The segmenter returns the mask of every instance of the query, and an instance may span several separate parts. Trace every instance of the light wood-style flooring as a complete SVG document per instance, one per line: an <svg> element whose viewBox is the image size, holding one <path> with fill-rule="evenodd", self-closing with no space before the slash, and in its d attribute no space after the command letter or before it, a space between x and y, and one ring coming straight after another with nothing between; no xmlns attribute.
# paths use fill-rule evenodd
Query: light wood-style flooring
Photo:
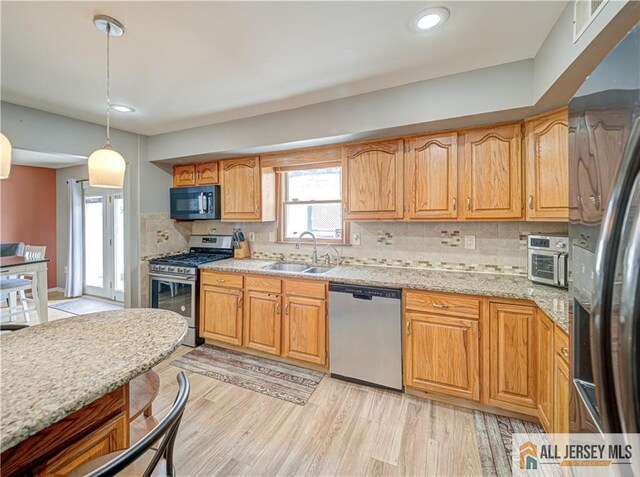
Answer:
<svg viewBox="0 0 640 477"><path fill-rule="evenodd" d="M191 394L178 436L175 452L176 471L181 476L244 475L266 476L277 475L315 475L319 476L392 475L482 475L474 424L473 411L397 393L349 383L325 377L306 405L300 406L228 384L194 373L187 372L191 385ZM170 357L156 368L161 380L160 393L154 404L153 415L160 419L170 407L177 391L176 375L181 369L170 365ZM187 353L191 348L181 347L175 355Z"/></svg>

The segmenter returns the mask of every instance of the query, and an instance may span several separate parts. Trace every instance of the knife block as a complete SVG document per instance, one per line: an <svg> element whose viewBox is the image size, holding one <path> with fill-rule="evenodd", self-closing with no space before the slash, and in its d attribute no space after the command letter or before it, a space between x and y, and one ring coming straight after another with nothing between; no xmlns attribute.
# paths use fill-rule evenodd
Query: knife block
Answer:
<svg viewBox="0 0 640 477"><path fill-rule="evenodd" d="M248 241L239 241L238 244L239 248L234 249L234 258L238 259L249 258L251 257L251 253Z"/></svg>

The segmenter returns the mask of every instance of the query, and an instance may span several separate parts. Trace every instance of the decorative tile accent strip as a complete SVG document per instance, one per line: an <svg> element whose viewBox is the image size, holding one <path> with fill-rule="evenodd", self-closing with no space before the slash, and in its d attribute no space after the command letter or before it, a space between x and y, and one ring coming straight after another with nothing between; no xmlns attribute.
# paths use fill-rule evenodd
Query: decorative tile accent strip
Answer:
<svg viewBox="0 0 640 477"><path fill-rule="evenodd" d="M456 230L450 231L443 230L441 233L441 244L445 246L455 248L459 248L461 243L460 231Z"/></svg>
<svg viewBox="0 0 640 477"><path fill-rule="evenodd" d="M169 232L165 230L157 230L157 243L165 242L169 240Z"/></svg>
<svg viewBox="0 0 640 477"><path fill-rule="evenodd" d="M377 233L377 241L378 245L393 245L394 241L394 238L393 233L384 231L382 230L378 230Z"/></svg>
<svg viewBox="0 0 640 477"><path fill-rule="evenodd" d="M526 268L517 266L500 266L496 264L481 264L459 263L439 261L417 261L397 260L381 258L372 258L342 257L342 264L346 265L379 266L453 271L500 274L522 276L526 275ZM297 263L310 263L312 259L312 255L298 254L300 253L292 254L252 251L252 258L266 260L279 260Z"/></svg>

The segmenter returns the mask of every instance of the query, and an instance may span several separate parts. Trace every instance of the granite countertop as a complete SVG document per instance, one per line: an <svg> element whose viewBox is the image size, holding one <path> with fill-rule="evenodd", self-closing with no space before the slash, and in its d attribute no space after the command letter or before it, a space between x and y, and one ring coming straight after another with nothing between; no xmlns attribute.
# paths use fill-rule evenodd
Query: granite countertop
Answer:
<svg viewBox="0 0 640 477"><path fill-rule="evenodd" d="M420 289L441 292L531 300L564 330L568 332L569 299L567 290L533 283L525 277L500 274L444 271L411 268L343 265L336 267L324 274L311 274L266 270L262 268L276 262L272 261L252 259L228 259L201 265L200 269L207 269L243 273L274 275L288 277L296 277L343 283L401 288Z"/></svg>
<svg viewBox="0 0 640 477"><path fill-rule="evenodd" d="M0 335L0 420L2 428L1 453L13 446L147 371L170 355L180 344L187 331L187 322L175 312L153 309L126 309L89 314L33 326L30 328Z"/></svg>

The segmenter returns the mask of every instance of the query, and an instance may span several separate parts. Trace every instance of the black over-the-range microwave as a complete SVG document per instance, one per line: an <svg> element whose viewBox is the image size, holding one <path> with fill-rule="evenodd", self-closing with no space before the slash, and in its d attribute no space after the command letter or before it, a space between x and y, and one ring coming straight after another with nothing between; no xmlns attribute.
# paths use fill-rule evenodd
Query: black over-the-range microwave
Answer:
<svg viewBox="0 0 640 477"><path fill-rule="evenodd" d="M220 185L207 185L209 186L186 187L170 188L170 211L172 219L181 220L213 220L220 219L221 212L220 201Z"/></svg>

